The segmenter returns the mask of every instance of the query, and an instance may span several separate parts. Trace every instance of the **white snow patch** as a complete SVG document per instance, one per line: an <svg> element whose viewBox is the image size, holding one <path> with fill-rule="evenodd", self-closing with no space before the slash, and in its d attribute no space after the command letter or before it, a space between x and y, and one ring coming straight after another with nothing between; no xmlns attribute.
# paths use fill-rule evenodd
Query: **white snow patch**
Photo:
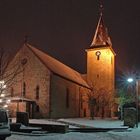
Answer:
<svg viewBox="0 0 140 140"><path fill-rule="evenodd" d="M119 120L115 120L109 119L104 120L98 119L92 120L84 118L72 118L68 119L58 119L61 121L72 123L83 125L94 127L103 128L129 128L127 126L123 126L123 122Z"/></svg>

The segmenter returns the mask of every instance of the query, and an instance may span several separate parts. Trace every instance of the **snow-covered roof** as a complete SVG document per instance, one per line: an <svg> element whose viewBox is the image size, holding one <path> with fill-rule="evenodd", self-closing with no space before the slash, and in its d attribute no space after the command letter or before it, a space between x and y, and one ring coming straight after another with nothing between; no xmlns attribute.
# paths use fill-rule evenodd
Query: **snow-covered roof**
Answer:
<svg viewBox="0 0 140 140"><path fill-rule="evenodd" d="M81 74L69 67L65 65L59 61L45 53L34 47L29 44L25 44L42 62L49 70L58 75L66 79L78 84L87 88L90 88L86 81L82 78Z"/></svg>
<svg viewBox="0 0 140 140"><path fill-rule="evenodd" d="M10 97L7 99L10 99L12 101L24 101L29 102L33 102L35 101L27 98L22 97L24 98L20 97Z"/></svg>

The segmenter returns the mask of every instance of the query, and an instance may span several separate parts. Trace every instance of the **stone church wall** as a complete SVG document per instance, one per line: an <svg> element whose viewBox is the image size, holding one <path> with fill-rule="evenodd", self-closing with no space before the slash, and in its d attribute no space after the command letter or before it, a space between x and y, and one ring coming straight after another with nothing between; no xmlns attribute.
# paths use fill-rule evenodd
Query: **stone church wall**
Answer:
<svg viewBox="0 0 140 140"><path fill-rule="evenodd" d="M51 78L51 117L54 118L78 117L82 116L83 108L81 108L81 105L80 105L82 101L81 98L81 94L83 93L83 89L82 92L81 89L82 87L70 81L66 80L63 78L54 74ZM82 88L84 89L86 88Z"/></svg>
<svg viewBox="0 0 140 140"><path fill-rule="evenodd" d="M23 87L23 81L26 85L26 92L24 98L30 99L36 102L36 104L34 107L34 117L36 118L43 117L48 117L49 115L49 99L50 81L50 72L43 64L28 48L24 46L18 53L15 57L11 64L12 65L14 65L15 62L19 61L20 64L23 59L27 59L27 63L23 66L20 68L22 72L19 74L17 76L14 80L14 82L12 86L10 87L9 92L11 92L11 88L13 88L13 96L16 97L22 97ZM40 88L38 90L39 94L39 99L36 99L37 86ZM12 110L12 108L10 105L10 110ZM12 107L15 108L15 106ZM38 109L37 107L38 104Z"/></svg>

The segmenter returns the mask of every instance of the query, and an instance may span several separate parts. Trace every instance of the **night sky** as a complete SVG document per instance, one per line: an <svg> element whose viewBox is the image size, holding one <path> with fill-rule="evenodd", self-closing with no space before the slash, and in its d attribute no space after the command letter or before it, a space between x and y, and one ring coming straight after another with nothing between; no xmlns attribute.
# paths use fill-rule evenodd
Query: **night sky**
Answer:
<svg viewBox="0 0 140 140"><path fill-rule="evenodd" d="M67 65L82 73L86 73L86 54L85 49L89 47L92 40L99 17L99 0L0 0L0 45L5 48L13 51L11 52L16 52L23 44L25 35L29 35L29 43L46 52L55 58ZM136 69L140 68L140 0L104 0L103 2L104 8L103 15L110 36L113 44L113 48L116 53L116 67L117 71L122 71Z"/></svg>

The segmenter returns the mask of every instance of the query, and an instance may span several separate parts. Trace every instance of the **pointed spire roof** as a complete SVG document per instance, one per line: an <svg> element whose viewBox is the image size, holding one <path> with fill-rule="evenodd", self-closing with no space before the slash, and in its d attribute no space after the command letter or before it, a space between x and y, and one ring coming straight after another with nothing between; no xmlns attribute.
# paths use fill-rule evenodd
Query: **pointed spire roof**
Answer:
<svg viewBox="0 0 140 140"><path fill-rule="evenodd" d="M103 16L103 12L102 14L103 8L102 4L101 6L100 4L100 15L99 19L95 33L93 40L91 44L91 47L98 46L107 46L105 45L109 46L113 46L112 45L110 38L108 34L107 29L104 23Z"/></svg>

